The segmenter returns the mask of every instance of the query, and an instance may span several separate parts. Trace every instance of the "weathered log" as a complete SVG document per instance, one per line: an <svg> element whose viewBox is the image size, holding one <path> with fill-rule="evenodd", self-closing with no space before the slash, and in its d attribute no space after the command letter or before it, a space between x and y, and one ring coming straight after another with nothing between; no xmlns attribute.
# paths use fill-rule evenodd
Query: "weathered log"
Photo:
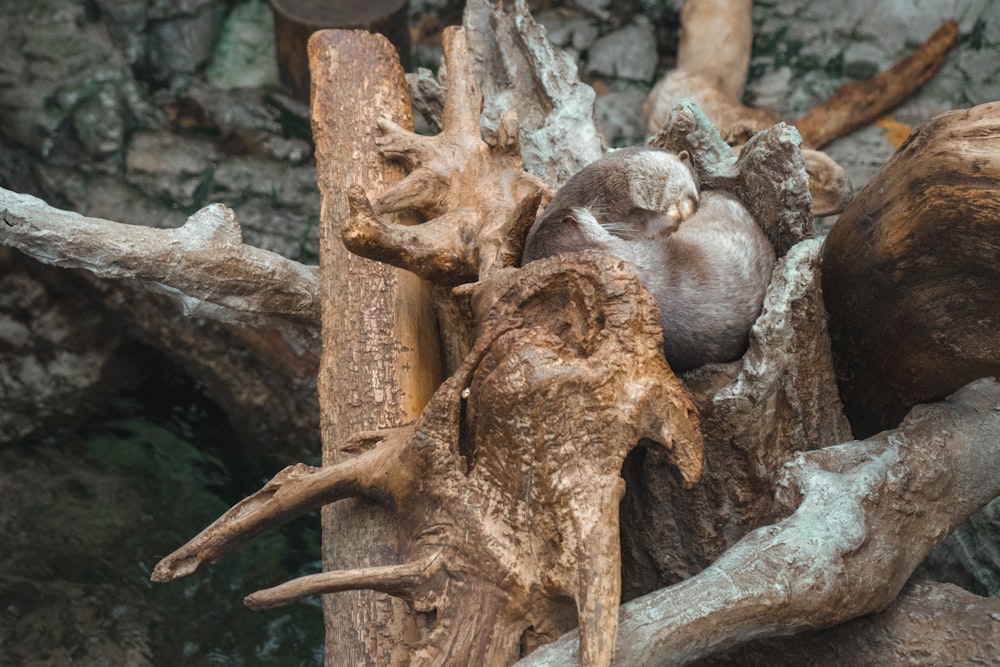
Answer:
<svg viewBox="0 0 1000 667"><path fill-rule="evenodd" d="M900 427L871 438L800 454L785 467L785 476L778 489L778 501L794 513L787 518L749 534L705 571L681 583L623 605L615 665L644 666L682 665L747 640L827 627L889 606L927 551L970 515L1000 493L1000 383L991 378L971 383L942 402L915 407ZM571 635L541 648L519 664L526 666L569 665L576 641Z"/></svg>
<svg viewBox="0 0 1000 667"><path fill-rule="evenodd" d="M0 189L0 243L14 247L40 262L68 268L84 268L100 278L137 280L149 289L166 294L178 302L186 314L248 326L283 329L317 350L319 311L317 268L300 264L275 253L243 244L239 222L231 209L214 203L193 214L180 228L158 229L136 224L123 224L57 209L34 197Z"/></svg>
<svg viewBox="0 0 1000 667"><path fill-rule="evenodd" d="M967 110L949 112L926 123L901 148L848 207L829 234L824 245L822 265L823 288L839 381L846 411L856 436L863 437L896 425L914 404L940 399L977 377L1000 375L1000 169L1000 103L990 103Z"/></svg>
<svg viewBox="0 0 1000 667"><path fill-rule="evenodd" d="M412 127L411 111L406 101L404 74L391 44L381 36L359 31L323 31L313 34L309 49L313 83L312 112L319 186L324 203L320 235L323 306L322 359L318 381L325 464L333 464L345 458L338 448L352 433L413 422L440 381L439 349L428 287L414 275L350 254L340 241L340 226L348 214L347 190L356 183L378 194L403 176L401 168L382 159L376 145L377 119L385 116L400 126ZM407 607L398 600L366 593L349 593L352 601L329 599L325 605L328 665L395 664L405 652L403 642L409 624ZM369 503L350 501L324 513L324 565L326 569L378 565L397 560L395 518Z"/></svg>
<svg viewBox="0 0 1000 667"><path fill-rule="evenodd" d="M656 134L667 120L671 109L681 99L688 98L698 105L727 138L732 134L753 133L769 127L779 121L780 117L772 111L746 107L742 102L753 42L751 0L690 0L682 7L681 18L682 25L677 57L677 66L655 85L644 105L648 135Z"/></svg>
<svg viewBox="0 0 1000 667"><path fill-rule="evenodd" d="M878 665L882 667L901 667L955 665L987 665L995 663L1000 651L1000 598L980 597L953 585L923 581L911 582L885 611L861 617L822 632L803 633L790 637L755 641L728 652L696 662L695 667L769 667L776 664L793 664L799 667L842 667L846 665Z"/></svg>

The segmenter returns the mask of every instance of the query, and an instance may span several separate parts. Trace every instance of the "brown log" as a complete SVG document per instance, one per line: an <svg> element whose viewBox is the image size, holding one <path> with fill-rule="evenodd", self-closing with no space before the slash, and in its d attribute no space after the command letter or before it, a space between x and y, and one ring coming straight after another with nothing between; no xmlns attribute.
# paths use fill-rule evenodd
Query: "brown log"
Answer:
<svg viewBox="0 0 1000 667"><path fill-rule="evenodd" d="M334 464L345 457L336 448L354 432L398 425L415 419L439 382L438 346L427 287L411 274L352 255L342 246L339 227L348 214L347 189L357 183L378 194L404 175L401 168L384 160L375 143L378 117L383 116L404 127L413 127L404 74L392 46L384 37L359 31L320 31L310 39L309 51L313 82L312 111L319 184L323 200L321 228L321 279L323 298L322 362L318 379L325 464ZM408 611L400 601L366 592L346 594L325 604L327 631L327 665L374 665L399 664ZM324 566L330 570L391 563L398 561L394 519L382 510L362 501L347 501L324 513Z"/></svg>
<svg viewBox="0 0 1000 667"><path fill-rule="evenodd" d="M946 113L921 127L847 208L825 240L822 262L823 288L840 387L847 415L858 438L895 426L914 404L939 399L975 378L1000 375L1000 143L1000 103L989 103L971 109Z"/></svg>
<svg viewBox="0 0 1000 667"><path fill-rule="evenodd" d="M384 34L395 46L404 67L408 67L410 59L410 37L408 25L408 0L367 0L361 3L350 0L269 0L274 17L275 44L279 75L282 84L297 98L303 102L308 102L310 94L310 76L307 44L310 37L316 30L337 28L344 29L361 29Z"/></svg>
<svg viewBox="0 0 1000 667"><path fill-rule="evenodd" d="M809 110L805 115L793 122L802 135L805 145L815 148L819 148L838 138L873 122L907 100L936 73L955 44L958 36L958 22L947 19L918 50L889 69L868 81L849 83L837 89L829 99Z"/></svg>

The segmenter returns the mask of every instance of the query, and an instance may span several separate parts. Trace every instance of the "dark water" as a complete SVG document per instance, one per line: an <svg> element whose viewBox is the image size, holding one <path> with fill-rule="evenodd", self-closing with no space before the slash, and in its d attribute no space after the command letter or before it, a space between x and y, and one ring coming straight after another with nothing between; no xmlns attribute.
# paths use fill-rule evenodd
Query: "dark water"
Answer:
<svg viewBox="0 0 1000 667"><path fill-rule="evenodd" d="M315 513L251 543L217 564L169 584L151 584L149 574L158 560L185 542L239 499L256 490L277 470L272 464L247 460L224 416L188 380L164 365L152 368L138 391L126 396L95 397L92 415L71 425L0 449L0 463L7 473L0 484L0 665L206 665L322 665L323 619L318 601L262 612L251 612L241 604L246 593L319 570L319 520Z"/></svg>

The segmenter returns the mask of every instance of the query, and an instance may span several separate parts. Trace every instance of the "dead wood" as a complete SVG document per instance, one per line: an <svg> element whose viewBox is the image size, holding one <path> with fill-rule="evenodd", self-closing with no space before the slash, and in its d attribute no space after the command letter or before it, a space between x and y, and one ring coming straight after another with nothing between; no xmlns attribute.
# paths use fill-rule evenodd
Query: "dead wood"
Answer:
<svg viewBox="0 0 1000 667"><path fill-rule="evenodd" d="M341 230L345 246L356 254L404 268L428 280L448 287L485 278L493 269L517 264L524 238L547 186L522 168L517 119L513 113L506 114L489 145L480 136L480 112L484 100L471 68L464 30L454 27L445 30L444 45L450 85L444 111L442 132L434 137L419 136L385 119L378 121L382 136L376 141L382 153L405 164L411 173L380 196L373 208L360 188L350 190L350 215ZM379 218L377 213L416 210L431 220L422 225L405 228ZM535 204L517 207L528 196Z"/></svg>
<svg viewBox="0 0 1000 667"><path fill-rule="evenodd" d="M662 338L653 301L626 264L601 253L589 252L532 263L499 293L463 366L439 389L414 426L356 437L349 449L368 448L365 452L327 468L292 467L237 506L156 567L158 581L182 576L274 525L345 495L364 495L386 504L398 514L401 551L398 563L317 575L250 596L247 603L256 608L291 602L304 596L370 587L403 597L419 612L434 612L432 629L410 648L409 665L508 665L523 651L579 625L583 637L579 659L587 665L608 665L614 648L619 596L618 504L624 489L619 473L627 453L641 441L661 443L687 487L697 481L701 468L701 441L695 411L661 354Z"/></svg>
<svg viewBox="0 0 1000 667"><path fill-rule="evenodd" d="M858 618L825 631L804 633L791 637L755 641L728 652L693 663L698 667L770 667L776 664L793 664L799 667L842 667L846 665L878 665L882 667L937 667L943 665L992 665L1000 653L1000 598L977 596L954 585L912 580L886 610Z"/></svg>
<svg viewBox="0 0 1000 667"><path fill-rule="evenodd" d="M337 448L354 433L404 424L415 420L440 381L440 357L429 287L413 274L348 253L340 240L342 227L349 211L348 190L354 183L377 195L388 190L405 175L400 167L383 159L376 146L376 121L383 116L400 127L412 127L411 111L406 100L404 76L393 47L383 36L360 31L323 31L314 34L309 44L313 91L312 117L322 209L320 244L323 355L318 380L324 464L334 464L346 457ZM397 599L367 592L353 592L325 603L328 664L360 665L397 664L406 653L403 642L414 621L405 605ZM323 561L326 569L380 565L397 561L395 517L369 502L347 501L324 511Z"/></svg>
<svg viewBox="0 0 1000 667"><path fill-rule="evenodd" d="M752 45L751 1L723 2L719 0L687 0L682 11L682 28L676 68L655 85L644 106L649 134L656 134L667 120L674 105L683 98L691 99L720 130L729 144L740 145L755 133L779 121L780 117L773 111L748 107L741 103ZM848 84L838 89L830 99L815 107L798 120L791 123L802 134L810 180L814 216L838 214L850 200L853 192L844 170L825 154L817 150L831 141L873 121L889 112L910 97L937 72L957 38L958 28L956 21L946 21L915 53L870 81Z"/></svg>
<svg viewBox="0 0 1000 667"><path fill-rule="evenodd" d="M1000 383L993 379L975 381L940 403L917 406L899 428L870 438L801 454L786 465L777 500L794 513L776 524L751 532L710 567L693 578L623 605L617 652L613 665L681 665L752 638L786 635L828 626L887 607L928 551L973 512L1000 494ZM519 664L535 666L571 664L575 639L568 637L544 647Z"/></svg>
<svg viewBox="0 0 1000 667"><path fill-rule="evenodd" d="M852 82L840 87L825 101L811 109L792 124L800 131L807 146L819 148L842 136L873 122L906 101L938 71L957 40L959 27L955 20L945 20L923 45L906 58L872 79L862 82Z"/></svg>
<svg viewBox="0 0 1000 667"><path fill-rule="evenodd" d="M902 147L849 206L828 235L823 251L823 288L840 384L846 411L856 435L862 437L896 425L913 405L941 398L977 377L1000 375L1000 265L997 261L1000 226L1000 103L990 103L967 110L949 112L926 123Z"/></svg>
<svg viewBox="0 0 1000 667"><path fill-rule="evenodd" d="M67 268L82 268L101 278L136 280L149 289L171 296L189 317L205 317L239 325L283 330L317 350L319 313L317 268L303 265L272 252L243 244L238 220L231 209L214 203L194 214L180 228L160 229L93 218L53 208L36 198L0 189L0 241L44 263Z"/></svg>
<svg viewBox="0 0 1000 667"><path fill-rule="evenodd" d="M687 0L681 12L681 30L676 69L670 72L654 86L644 105L648 135L656 134L668 119L670 111L676 103L685 98L692 100L720 130L725 137L740 135L745 138L778 122L781 118L773 111L750 108L742 104L752 47L752 0Z"/></svg>
<svg viewBox="0 0 1000 667"><path fill-rule="evenodd" d="M809 450L843 441L851 435L839 404L818 276L820 242L811 238L814 232L805 164L795 129L780 124L748 140L737 158L708 119L689 102L681 102L673 110L666 125L650 143L670 151L688 150L703 188L729 190L738 194L772 241L779 257L761 314L750 333L750 348L738 363L709 365L681 376L699 411L706 444L703 480L690 492L682 492L656 452L640 453L627 464L624 474L630 485L622 506L624 587L628 599L683 580L707 566L748 531L773 521L777 511L770 492L784 462L798 450Z"/></svg>

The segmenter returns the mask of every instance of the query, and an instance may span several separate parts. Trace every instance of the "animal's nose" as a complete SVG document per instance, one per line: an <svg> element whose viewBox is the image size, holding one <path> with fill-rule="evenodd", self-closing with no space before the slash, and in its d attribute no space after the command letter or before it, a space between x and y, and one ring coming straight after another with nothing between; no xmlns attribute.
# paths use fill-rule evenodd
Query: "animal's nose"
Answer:
<svg viewBox="0 0 1000 667"><path fill-rule="evenodd" d="M693 197L688 197L679 202L678 207L681 221L688 219L696 212L698 204L697 198Z"/></svg>

